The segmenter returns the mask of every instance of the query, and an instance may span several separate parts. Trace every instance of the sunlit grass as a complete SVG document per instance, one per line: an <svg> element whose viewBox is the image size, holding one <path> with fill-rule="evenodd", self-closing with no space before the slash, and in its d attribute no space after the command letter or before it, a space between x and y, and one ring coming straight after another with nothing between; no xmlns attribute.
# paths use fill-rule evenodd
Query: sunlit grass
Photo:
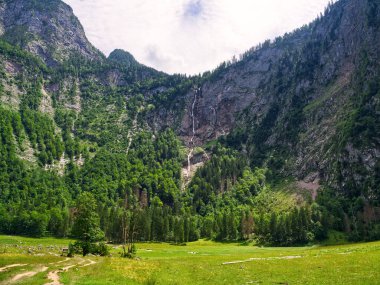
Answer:
<svg viewBox="0 0 380 285"><path fill-rule="evenodd" d="M330 246L295 247L287 248L263 248L250 245L243 246L237 243L216 243L211 241L202 240L182 246L178 246L162 243L147 243L137 244L138 251L136 260L120 258L121 246L113 246L110 257L85 257L98 263L85 267L75 267L60 275L62 284L191 284L340 284L379 284L380 276L380 242ZM0 264L27 263L29 268L63 259L65 258L47 255L41 256L11 252L0 255ZM47 281L46 271L18 284L43 284ZM22 268L15 268L4 273L0 273L0 280L7 280ZM30 241L30 245L54 243L54 239L46 240L34 239L22 240L26 242ZM6 244L6 240L12 244L15 238L0 237L0 245ZM60 245L67 244L69 240L56 240L56 244ZM252 260L241 263L222 265L226 262ZM78 257L66 263L75 264L83 257ZM49 271L53 270L58 265L52 265Z"/></svg>

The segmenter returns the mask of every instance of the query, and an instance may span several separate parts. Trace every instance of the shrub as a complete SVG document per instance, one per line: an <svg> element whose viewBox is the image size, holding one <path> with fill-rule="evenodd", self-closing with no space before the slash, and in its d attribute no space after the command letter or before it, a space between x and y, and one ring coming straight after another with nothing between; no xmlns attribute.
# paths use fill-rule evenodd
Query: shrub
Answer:
<svg viewBox="0 0 380 285"><path fill-rule="evenodd" d="M100 244L92 244L91 253L96 255L105 256L109 256L109 247L103 242L98 243Z"/></svg>
<svg viewBox="0 0 380 285"><path fill-rule="evenodd" d="M73 244L69 244L68 256L73 258L74 254L81 254L84 256L90 254L102 256L107 256L111 253L109 253L109 247L103 242L98 243L100 244L92 243L91 243L87 241L78 241Z"/></svg>

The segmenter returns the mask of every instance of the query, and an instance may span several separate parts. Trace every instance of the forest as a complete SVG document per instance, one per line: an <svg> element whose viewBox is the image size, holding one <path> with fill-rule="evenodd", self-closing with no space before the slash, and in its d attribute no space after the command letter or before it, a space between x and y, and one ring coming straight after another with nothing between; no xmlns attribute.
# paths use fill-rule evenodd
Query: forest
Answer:
<svg viewBox="0 0 380 285"><path fill-rule="evenodd" d="M101 147L92 158L86 159L84 165L80 167L72 160L68 163L63 176L54 171L48 171L38 166L31 166L20 160L17 155L27 139L38 151L38 164L42 165L58 159L64 151L72 158L81 153L87 158L91 154L63 132L61 136L54 133L53 121L29 108L19 114L3 108L1 112L1 178L0 233L40 237L45 236L67 237L76 235L76 208L94 206L90 210L96 227L103 233L102 237L109 241L118 242L123 241L123 224L133 228L133 233L137 241L161 241L181 243L206 238L219 241L232 241L254 239L263 244L280 245L305 244L325 239L329 229L343 230L345 207L353 207L354 213L360 213L365 203L358 198L352 206L347 199L332 199L333 193L326 188L314 203L306 200L300 204L290 204L285 210L268 207L273 199L271 181L267 181L268 169L262 168L251 169L247 160L236 151L223 147L219 142L209 148L213 157L197 172L185 191L181 190L182 145L172 130L165 131L156 136L148 132L137 133L128 154L109 151ZM361 226L355 227L349 238L372 240L379 239L379 225ZM82 199L93 201L79 204Z"/></svg>

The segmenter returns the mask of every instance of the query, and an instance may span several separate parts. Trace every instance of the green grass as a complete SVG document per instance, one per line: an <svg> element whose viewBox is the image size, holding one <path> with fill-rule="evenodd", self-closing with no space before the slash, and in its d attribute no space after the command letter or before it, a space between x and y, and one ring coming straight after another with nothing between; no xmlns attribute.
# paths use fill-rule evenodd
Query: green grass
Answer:
<svg viewBox="0 0 380 285"><path fill-rule="evenodd" d="M345 84L341 83L340 81L329 86L325 89L323 94L318 98L313 101L302 110L306 113L309 113L314 111L319 108L328 100L338 95L339 94L344 91Z"/></svg>
<svg viewBox="0 0 380 285"><path fill-rule="evenodd" d="M137 245L138 250L137 254L138 258L131 260L119 257L121 250L120 246L112 246L112 257L85 257L89 259L98 263L85 267L75 267L60 275L62 284L194 284L341 284L380 284L380 242L343 245L282 248L262 248L251 245L244 246L237 243L218 243L202 240L182 246L178 246L161 243L145 243ZM30 268L50 262L50 258L64 260L64 258L52 256L38 256L22 253L11 252L0 255L0 264L27 263ZM47 273L59 265L48 265L50 270L24 280L20 284L43 284L47 282ZM21 271L21 267L10 271L0 273L0 280L7 280L16 273ZM25 242L30 241L31 244L51 244L55 239L46 240L32 239L26 240L22 238ZM0 237L0 245L22 239L17 237ZM242 263L223 265L224 262L247 260L251 258L257 259ZM61 264L76 264L81 261L81 257L77 257ZM332 242L342 237L336 232L331 238ZM57 244L65 244L66 240L56 240ZM298 257L292 259L288 256Z"/></svg>
<svg viewBox="0 0 380 285"><path fill-rule="evenodd" d="M294 181L288 181L281 184L274 185L270 189L266 189L260 192L255 198L256 205L255 203L256 208L263 212L272 211L277 213L290 211L296 206L304 206L305 202L311 200L310 192L303 190L299 189Z"/></svg>

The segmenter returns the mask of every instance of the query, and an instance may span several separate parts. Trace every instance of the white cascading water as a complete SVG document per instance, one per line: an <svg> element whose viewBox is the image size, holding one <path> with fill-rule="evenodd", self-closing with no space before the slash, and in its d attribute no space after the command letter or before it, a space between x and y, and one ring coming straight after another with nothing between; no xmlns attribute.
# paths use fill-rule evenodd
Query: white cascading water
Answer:
<svg viewBox="0 0 380 285"><path fill-rule="evenodd" d="M194 100L193 100L191 112L192 122L192 136L190 142L190 151L187 158L188 160L187 176L188 178L190 177L191 167L191 159L193 154L194 148L194 140L196 132L195 131L195 116L194 111L196 104L198 92L200 92L201 89L199 88L195 88L194 96Z"/></svg>

